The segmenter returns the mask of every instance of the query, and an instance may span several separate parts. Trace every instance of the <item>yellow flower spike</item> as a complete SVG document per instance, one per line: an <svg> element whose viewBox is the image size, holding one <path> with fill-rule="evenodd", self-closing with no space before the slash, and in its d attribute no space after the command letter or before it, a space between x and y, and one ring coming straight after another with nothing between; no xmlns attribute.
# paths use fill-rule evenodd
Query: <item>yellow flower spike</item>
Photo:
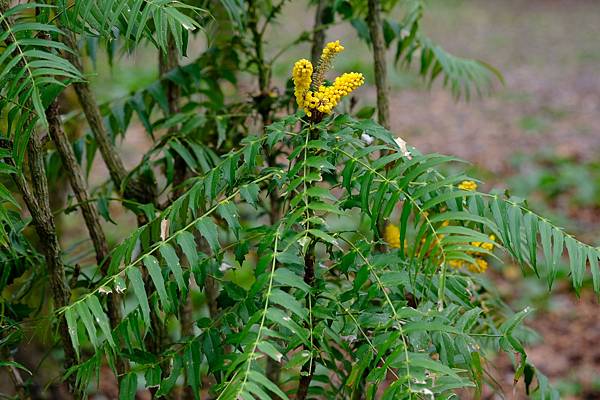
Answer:
<svg viewBox="0 0 600 400"><path fill-rule="evenodd" d="M453 268L454 269L459 269L464 265L464 261L462 260L453 259L448 262L449 266Z"/></svg>
<svg viewBox="0 0 600 400"><path fill-rule="evenodd" d="M384 239L387 243L389 247L394 248L400 248L400 232L399 227L393 224L387 224L384 231Z"/></svg>
<svg viewBox="0 0 600 400"><path fill-rule="evenodd" d="M476 258L476 263L474 264L470 264L468 265L468 269L472 272L477 273L481 273L485 272L488 268L488 264L487 261L481 258Z"/></svg>
<svg viewBox="0 0 600 400"><path fill-rule="evenodd" d="M469 191L475 191L478 187L477 183L469 180L470 181L463 181L458 185L458 189Z"/></svg>
<svg viewBox="0 0 600 400"><path fill-rule="evenodd" d="M488 243L486 242L481 245L482 248L489 251L492 251L494 247L494 244L490 243Z"/></svg>

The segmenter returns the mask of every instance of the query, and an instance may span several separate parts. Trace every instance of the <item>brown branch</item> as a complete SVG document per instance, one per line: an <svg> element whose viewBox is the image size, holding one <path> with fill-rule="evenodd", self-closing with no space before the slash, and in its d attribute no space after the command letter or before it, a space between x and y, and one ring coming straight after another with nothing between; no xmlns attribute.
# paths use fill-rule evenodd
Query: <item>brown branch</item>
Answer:
<svg viewBox="0 0 600 400"><path fill-rule="evenodd" d="M178 58L178 50L173 36L169 34L167 44L167 53L159 53L159 78L164 78L169 72L174 70L179 67ZM184 183L188 172L187 165L183 158L177 152L174 156L174 173L172 185L173 189L169 200L173 202L182 195L185 191ZM182 336L189 336L193 334L192 304L190 294L191 286L180 303L179 313ZM180 111L178 101L181 95L179 86L168 79L165 79L168 106L170 117L176 114ZM181 394L181 400L194 399L194 394L187 383L187 374L185 377L186 385ZM177 125L168 129L168 134L175 132L180 128ZM163 347L162 338L159 343L155 343L157 347Z"/></svg>
<svg viewBox="0 0 600 400"><path fill-rule="evenodd" d="M117 190L125 200L130 200L140 203L156 203L156 187L138 180L127 180L128 174L120 157L110 138L105 126L94 94L88 82L74 82L74 87L86 119L94 136L103 159L109 171L110 176ZM65 56L77 69L83 73L84 67L77 45L75 35L69 32L61 37L63 43L72 49L72 52L65 52ZM164 335L160 320L156 314L152 313L153 336L149 335L146 342L149 350L157 354L161 351L160 344ZM140 212L136 214L138 226L145 225L148 221L144 213ZM148 285L147 289L151 291L152 285Z"/></svg>
<svg viewBox="0 0 600 400"><path fill-rule="evenodd" d="M63 129L60 118L58 101L54 100L46 110L46 117L49 127L49 134L62 161L64 169L69 180L73 191L79 203L82 214L95 250L97 263L105 275L108 264L109 252L108 246L104 232L101 226L98 212L94 204L90 200L87 189L87 185L84 180L81 168L77 161L73 150L66 134Z"/></svg>
<svg viewBox="0 0 600 400"><path fill-rule="evenodd" d="M388 130L390 127L390 121L389 90L387 79L387 74L386 55L383 36L383 30L381 18L381 5L379 0L368 0L368 12L367 19L373 50L374 69L377 94L378 122Z"/></svg>
<svg viewBox="0 0 600 400"><path fill-rule="evenodd" d="M266 28L266 24L261 31L258 27L258 20L259 18L257 10L257 5L255 0L249 0L248 16L248 27L252 35L254 44L255 58L259 83L259 95L264 95L268 94L270 85L270 66L265 61L263 43L263 36ZM263 120L266 119L263 114Z"/></svg>
<svg viewBox="0 0 600 400"><path fill-rule="evenodd" d="M56 231L55 221L48 204L48 199L38 198L30 188L24 176L20 174L13 174L14 180L21 193L29 211L45 257L49 278L49 282L55 308L65 307L69 303L70 292L67 285L61 251ZM40 144L40 140L35 131L31 136L26 156L33 160L29 163L35 168L31 170L31 181L44 181L38 183L38 187L47 186L45 171L43 167L43 154ZM57 317L59 332L65 355L64 365L67 370L76 364L76 355L70 337L64 314ZM75 392L75 375L71 375L67 380L71 391ZM38 168L41 164L42 169Z"/></svg>
<svg viewBox="0 0 600 400"><path fill-rule="evenodd" d="M318 62L325 43L325 30L323 27L323 23L324 13L326 2L325 0L319 0L317 4L317 8L315 14L311 52L311 57L312 63L316 66Z"/></svg>
<svg viewBox="0 0 600 400"><path fill-rule="evenodd" d="M100 223L100 218L97 210L88 193L87 186L71 145L63 129L60 117L58 101L56 98L46 110L46 117L49 127L49 134L55 145L61 159L72 189L79 203L82 214L95 250L97 263L103 275L107 274L110 263L110 255L106 237ZM118 294L114 293L108 296L107 305L108 314L112 329L117 327L121 320L120 309L120 302ZM124 374L126 366L119 357L116 364L118 375Z"/></svg>
<svg viewBox="0 0 600 400"><path fill-rule="evenodd" d="M159 53L159 78L163 78L171 71L178 68L178 52L175 41L172 35L169 35L167 43L167 53ZM187 166L184 160L179 154L175 154L174 159L174 164L173 191L171 195L171 201L173 201L181 196L184 191L182 185L186 178ZM170 117L179 112L178 100L181 94L179 86L175 84L168 79L165 79L166 90L169 113ZM167 133L172 133L177 131L179 127L175 126L169 129Z"/></svg>
<svg viewBox="0 0 600 400"><path fill-rule="evenodd" d="M378 123L387 129L390 129L390 119L389 88L387 78L386 49L384 45L383 30L381 18L381 4L379 0L368 0L368 9L367 20L372 44L374 65L374 72L377 95ZM378 220L377 227L379 236L383 237L385 225L383 220ZM384 251L384 246L379 246L379 251ZM386 155L382 150L381 156Z"/></svg>
<svg viewBox="0 0 600 400"><path fill-rule="evenodd" d="M374 72L377 96L378 123L387 129L390 129L390 119L389 88L387 80L387 74L386 51L384 43L383 28L381 17L381 4L379 0L368 0L368 6L367 21L369 29L373 52ZM353 398L358 399L363 398L363 393L359 388L364 387L364 383L370 371L371 370L367 367L361 376L358 385L359 389L354 394ZM377 221L377 232L380 237L384 237L385 223L382 219ZM383 253L386 247L380 244L377 249ZM382 150L381 156L386 155Z"/></svg>
<svg viewBox="0 0 600 400"><path fill-rule="evenodd" d="M126 199L134 200L142 204L155 202L155 187L143 183L139 180L127 180L127 173L122 160L112 143L108 133L104 125L100 111L94 94L88 82L84 81L74 83L73 85L87 121L98 145L99 150L104 161L108 169L112 180L118 192L123 194ZM72 49L72 52L64 52L64 55L79 71L84 72L83 62L79 53L75 37L73 33L69 32L61 36L63 43Z"/></svg>
<svg viewBox="0 0 600 400"><path fill-rule="evenodd" d="M88 123L98 145L101 154L108 168L111 178L117 187L120 187L127 174L123 163L116 150L112 144L103 123L101 115L94 95L88 82L79 82L74 84L75 90ZM79 55L74 35L70 32L61 37L64 43L74 51L72 52L65 52L65 56L71 64L82 73L84 70L82 61Z"/></svg>
<svg viewBox="0 0 600 400"><path fill-rule="evenodd" d="M45 171L43 147L39 135L34 131L29 140L27 150L27 156L33 187L33 192L22 173L13 174L14 180L21 192L32 217L34 226L44 253L49 276L49 282L55 307L60 308L65 306L69 303L70 291L67 284L60 246L56 231L55 221L49 205L48 184ZM66 370L76 364L76 355L70 337L64 316L58 316L59 333L65 353L64 363ZM5 14L10 5L8 0L0 0L0 13ZM75 389L75 376L71 375L68 379L68 383L73 393ZM8 25L12 24L11 18L5 18L4 23ZM10 36L5 39L7 46L13 42ZM19 68L25 68L22 58L18 63Z"/></svg>

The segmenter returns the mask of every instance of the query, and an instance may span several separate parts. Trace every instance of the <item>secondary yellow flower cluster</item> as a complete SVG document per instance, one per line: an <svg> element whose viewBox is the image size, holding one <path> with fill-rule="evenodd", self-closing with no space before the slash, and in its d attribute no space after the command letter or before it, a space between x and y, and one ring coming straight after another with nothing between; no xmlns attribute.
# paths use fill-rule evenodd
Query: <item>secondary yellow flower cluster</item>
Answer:
<svg viewBox="0 0 600 400"><path fill-rule="evenodd" d="M458 269L466 265L467 268L472 272L477 273L481 273L485 272L488 268L488 262L482 257L483 253L475 252L469 252L469 253L477 256L475 259L475 263L469 263L463 260L459 260L455 259L449 261L449 265L453 268ZM490 251L494 250L494 244L487 242L479 242L471 242L471 246L479 247L485 250ZM491 241L495 241L495 235L490 235L489 237Z"/></svg>
<svg viewBox="0 0 600 400"><path fill-rule="evenodd" d="M292 72L292 76L295 87L295 95L298 106L304 109L309 118L315 112L326 114L331 113L334 107L338 104L342 97L347 95L364 83L364 78L362 74L358 73L346 73L336 78L332 86L328 86L322 85L324 74L328 70L335 55L344 50L338 41L328 43L324 49L313 81L313 66L308 60L302 59L296 62Z"/></svg>
<svg viewBox="0 0 600 400"><path fill-rule="evenodd" d="M478 273L484 273L488 268L488 262L483 257L485 253L474 251L470 251L466 253L475 256L475 263L468 263L466 260L456 259L449 260L448 264L455 269L459 269L466 266L471 272ZM390 223L385 226L384 235L384 239L389 247L395 249L400 248L400 231L399 227ZM481 248L489 252L493 251L495 243L474 241L470 243L472 246ZM496 240L495 235L491 234L489 238L492 242ZM449 226L449 221L444 221L441 226ZM443 239L444 235L437 235L438 240ZM425 239L422 239L421 243L425 243Z"/></svg>
<svg viewBox="0 0 600 400"><path fill-rule="evenodd" d="M488 268L488 262L484 259L479 257L475 259L476 263L474 264L470 264L468 265L468 269L472 272L477 273L481 273L485 272Z"/></svg>
<svg viewBox="0 0 600 400"><path fill-rule="evenodd" d="M475 191L478 187L477 183L469 180L470 181L463 181L458 185L458 189L469 191Z"/></svg>
<svg viewBox="0 0 600 400"><path fill-rule="evenodd" d="M399 227L393 224L387 224L384 231L384 239L390 248L400 248L400 232Z"/></svg>

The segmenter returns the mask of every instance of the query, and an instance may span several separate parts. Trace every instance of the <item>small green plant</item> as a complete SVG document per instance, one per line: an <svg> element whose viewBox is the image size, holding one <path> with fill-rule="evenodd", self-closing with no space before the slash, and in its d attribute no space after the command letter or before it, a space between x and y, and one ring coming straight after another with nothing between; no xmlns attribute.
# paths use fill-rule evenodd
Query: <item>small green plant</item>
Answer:
<svg viewBox="0 0 600 400"><path fill-rule="evenodd" d="M516 381L523 379L528 391L543 399L557 397L544 375L527 360L520 324L532 309L512 313L481 274L502 252L552 285L560 261L567 255L573 286L578 292L589 267L595 291L600 292L599 252L559 229L515 199L478 192L476 182L462 173L442 175L441 167L461 160L440 154L422 154L373 120L335 111L365 82L361 72L344 73L330 83L326 73L343 46L338 42L325 43L320 34L338 13L372 43L378 91L378 119L386 125L385 64L381 64L381 51L398 39L398 59L422 49L421 74L430 82L441 74L457 95L487 84L494 70L482 63L450 57L418 32L423 5L413 1L404 21L383 28L381 15L396 2L359 1L319 2L312 35L301 34L294 44L313 39L313 62L303 59L294 64L287 89L277 95L271 83L272 60L265 57L264 34L286 2L255 1L206 4L206 10L174 1L109 1L19 5L12 8L0 0L0 38L6 46L0 54L0 82L12 82L2 89L1 109L6 116L1 145L0 223L1 274L0 367L7 367L20 398L31 396L29 370L15 359L15 351L26 346L25 335L43 326L48 337L60 344L61 376L73 397L85 397L96 389L100 369L107 364L118 380L120 399L133 399L142 387L156 397L236 399L374 398L391 399L452 398L462 388L479 397L486 382L487 359L502 350L514 360ZM110 53L116 37L128 51L147 41L159 50L160 80L126 98L99 106L86 79L78 38L89 40L88 51L104 41ZM81 210L94 258L77 258L60 243L56 220L61 213L51 208L47 176L60 176L63 170L76 199L66 210ZM134 115L154 143L134 169L126 170L114 139L126 133ZM66 134L56 98L65 86L74 86L82 115L91 131L72 143ZM134 213L138 227L127 232L118 245L109 248L100 218L111 221L109 201ZM193 33L214 22L215 42L190 65L177 65ZM111 178L89 191L86 178L98 151ZM256 77L258 87L246 101L237 76L247 74Z"/></svg>

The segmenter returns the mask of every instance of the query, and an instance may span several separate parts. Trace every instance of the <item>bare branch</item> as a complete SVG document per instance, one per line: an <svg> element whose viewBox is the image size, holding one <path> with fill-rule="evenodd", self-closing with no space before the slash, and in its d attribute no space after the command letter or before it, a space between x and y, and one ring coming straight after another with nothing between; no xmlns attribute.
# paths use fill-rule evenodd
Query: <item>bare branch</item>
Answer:
<svg viewBox="0 0 600 400"><path fill-rule="evenodd" d="M66 134L65 135L60 118L58 101L56 98L46 110L46 116L49 126L49 134L55 145L61 159L72 189L80 205L81 211L95 250L97 263L103 275L107 274L110 263L110 255L106 237L100 223L100 218L97 210L88 193L87 184L84 180L80 165L77 162L74 152ZM120 303L117 293L113 293L108 298L107 305L110 322L113 329L117 327L121 320L120 309L119 307ZM124 372L125 366L120 359L117 362L117 371L120 373Z"/></svg>

